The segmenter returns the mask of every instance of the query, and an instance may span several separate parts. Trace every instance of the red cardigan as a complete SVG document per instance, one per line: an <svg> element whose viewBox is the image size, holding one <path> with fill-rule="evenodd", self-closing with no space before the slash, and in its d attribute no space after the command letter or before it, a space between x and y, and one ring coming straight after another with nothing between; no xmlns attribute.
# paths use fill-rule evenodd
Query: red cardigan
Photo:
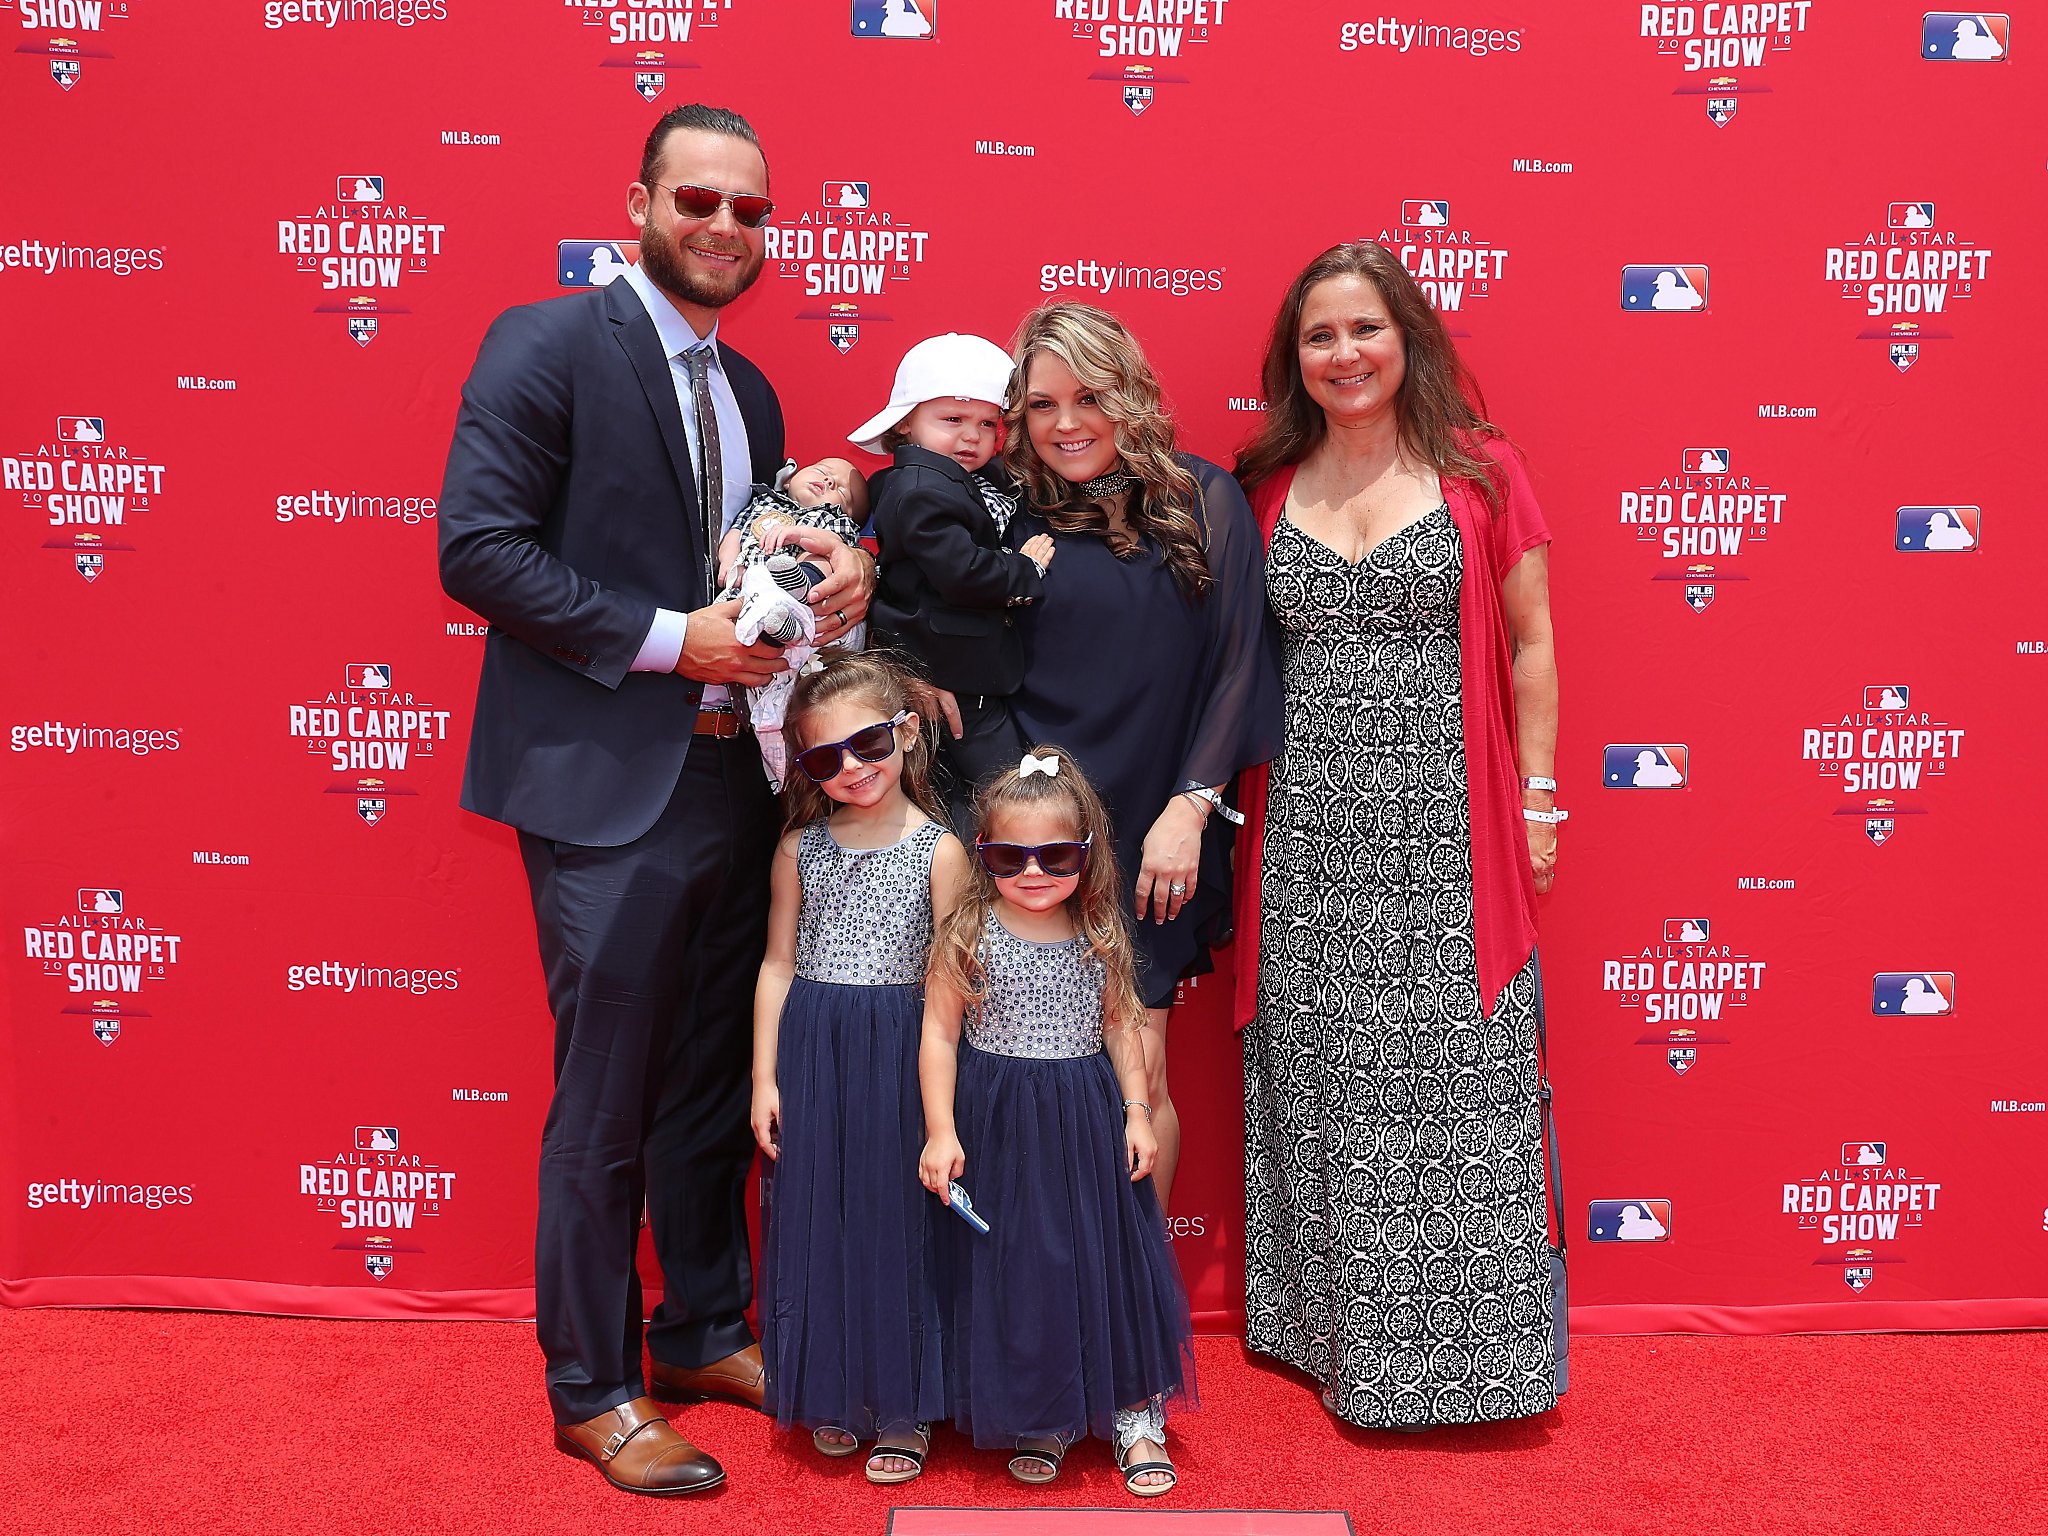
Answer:
<svg viewBox="0 0 2048 1536"><path fill-rule="evenodd" d="M1526 962L1535 944L1534 888L1522 815L1510 664L1510 638L1501 595L1501 580L1524 553L1551 540L1521 461L1504 442L1489 439L1478 448L1504 468L1507 492L1503 514L1494 519L1482 494L1465 481L1446 480L1443 493L1460 535L1464 569L1459 600L1463 717L1472 848L1477 963L1483 1009L1490 1017L1501 993ZM1270 769L1262 765L1241 775L1239 794L1246 820L1238 835L1235 869L1236 1023L1241 1030L1253 1017L1260 946L1261 870ZM1250 497L1253 510L1269 548L1296 470L1290 466L1267 478Z"/></svg>

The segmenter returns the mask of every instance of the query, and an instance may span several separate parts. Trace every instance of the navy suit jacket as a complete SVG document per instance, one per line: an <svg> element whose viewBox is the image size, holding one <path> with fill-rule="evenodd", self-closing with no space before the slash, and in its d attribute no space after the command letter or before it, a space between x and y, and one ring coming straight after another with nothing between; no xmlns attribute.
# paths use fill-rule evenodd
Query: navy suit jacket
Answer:
<svg viewBox="0 0 2048 1536"><path fill-rule="evenodd" d="M670 800L691 742L703 684L674 675L630 671L658 607L690 612L706 602L706 545L676 385L651 317L629 285L618 281L598 290L510 309L491 325L464 387L438 514L440 573L446 592L489 622L461 800L463 807L545 838L593 846L619 846L646 833ZM721 341L720 356L747 428L753 479L770 483L784 456L784 422L776 393L758 368Z"/></svg>

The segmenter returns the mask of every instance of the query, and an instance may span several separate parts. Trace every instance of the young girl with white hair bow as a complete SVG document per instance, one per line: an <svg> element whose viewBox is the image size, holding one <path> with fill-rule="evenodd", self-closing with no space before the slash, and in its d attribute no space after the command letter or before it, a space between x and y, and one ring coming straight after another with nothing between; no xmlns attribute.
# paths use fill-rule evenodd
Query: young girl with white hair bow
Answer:
<svg viewBox="0 0 2048 1536"><path fill-rule="evenodd" d="M1039 745L979 792L975 859L966 893L939 921L927 983L920 1070L927 1139L918 1170L926 1188L979 1217L943 1225L949 1416L979 1446L1008 1450L1012 1476L1030 1484L1051 1481L1069 1444L1089 1434L1112 1442L1127 1490L1139 1498L1167 1494L1177 1477L1164 1449L1166 1400L1194 1398L1189 1311L1150 1176L1156 1155L1140 1035L1147 1018L1134 983L1132 944L1121 913L1113 838L1103 801L1061 748Z"/></svg>

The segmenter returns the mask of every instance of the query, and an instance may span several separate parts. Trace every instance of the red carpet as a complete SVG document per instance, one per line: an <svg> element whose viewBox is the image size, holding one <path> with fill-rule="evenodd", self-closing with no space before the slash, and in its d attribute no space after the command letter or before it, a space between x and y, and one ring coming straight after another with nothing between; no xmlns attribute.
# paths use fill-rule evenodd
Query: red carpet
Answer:
<svg viewBox="0 0 2048 1536"><path fill-rule="evenodd" d="M1054 1488L1025 1499L999 1461L940 1434L929 1473L898 1491L870 1488L853 1462L825 1463L745 1410L718 1405L676 1409L677 1422L728 1466L730 1483L704 1499L653 1501L616 1493L551 1446L531 1328L500 1324L344 1323L160 1312L0 1311L0 1420L9 1427L0 1480L0 1532L236 1536L439 1536L592 1536L641 1532L825 1532L883 1536L891 1505L1132 1508L1101 1445L1079 1447ZM1946 1532L2048 1532L2048 1334L1749 1338L1590 1338L1573 1343L1574 1390L1557 1412L1524 1424L1404 1436L1340 1429L1296 1376L1255 1363L1231 1340L1198 1341L1205 1409L1175 1422L1183 1483L1164 1508L1347 1510L1362 1533L1576 1536L1583 1533L1881 1536Z"/></svg>

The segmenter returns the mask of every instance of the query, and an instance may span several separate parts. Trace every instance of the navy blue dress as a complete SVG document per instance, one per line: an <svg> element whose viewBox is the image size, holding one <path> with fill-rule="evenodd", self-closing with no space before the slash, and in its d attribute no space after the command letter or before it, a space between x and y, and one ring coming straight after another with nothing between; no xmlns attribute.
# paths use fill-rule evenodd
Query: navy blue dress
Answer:
<svg viewBox="0 0 2048 1536"><path fill-rule="evenodd" d="M1029 1435L1114 1439L1116 1412L1154 1401L1192 1405L1195 1389L1188 1305L1150 1178L1134 1185L1127 1175L1121 1091L1102 1038L1103 966L1078 937L1048 944L1018 938L986 910L978 955L987 983L987 998L966 1017L955 1095L956 1128L967 1162L961 1181L991 1230L981 1235L950 1214L941 1214L948 1330L948 1406L956 1427L982 1448L1008 1448Z"/></svg>
<svg viewBox="0 0 2048 1536"><path fill-rule="evenodd" d="M932 1226L941 1209L918 1182L918 1162L925 1136L917 1064L922 1024L922 980L932 935L931 865L944 825L928 821L894 844L874 849L846 849L820 820L803 829L798 852L802 897L796 970L779 1023L777 1073L781 1102L781 1153L762 1178L763 1226L760 1302L767 1411L783 1426L841 1427L866 1440L892 1427L944 1417L944 1369Z"/></svg>
<svg viewBox="0 0 2048 1536"><path fill-rule="evenodd" d="M1270 760L1281 747L1283 710L1277 643L1266 604L1264 543L1239 485L1219 467L1192 455L1179 456L1201 486L1196 518L1206 528L1213 587L1199 600L1185 596L1151 540L1130 558L1118 559L1099 535L1055 533L1056 552L1039 602L1018 611L1025 651L1024 681L1011 703L1028 742L1058 744L1069 751L1104 798L1112 820L1125 914L1132 917L1143 839L1172 796L1189 782L1225 785L1243 768ZM1163 925L1134 921L1141 996L1149 1007L1166 1006L1180 977L1208 970L1207 947L1222 938L1229 921L1231 824L1212 815L1205 834L1197 890L1175 919ZM1036 510L1020 510L1009 531L1014 546L1050 528Z"/></svg>

